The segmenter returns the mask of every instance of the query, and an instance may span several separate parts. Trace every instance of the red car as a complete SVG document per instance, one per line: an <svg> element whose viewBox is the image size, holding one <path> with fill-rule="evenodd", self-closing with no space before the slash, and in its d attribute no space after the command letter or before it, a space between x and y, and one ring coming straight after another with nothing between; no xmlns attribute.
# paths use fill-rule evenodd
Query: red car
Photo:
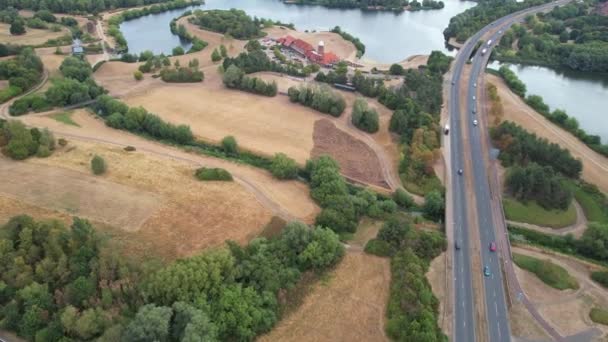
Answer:
<svg viewBox="0 0 608 342"><path fill-rule="evenodd" d="M496 243L495 242L491 242L489 246L489 250L493 252L495 252L497 248L496 245Z"/></svg>

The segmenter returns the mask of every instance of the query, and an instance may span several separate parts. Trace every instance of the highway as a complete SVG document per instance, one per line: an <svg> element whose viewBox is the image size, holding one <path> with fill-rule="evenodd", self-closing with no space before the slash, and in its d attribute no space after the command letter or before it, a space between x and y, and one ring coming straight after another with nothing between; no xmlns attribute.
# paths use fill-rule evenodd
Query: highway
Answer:
<svg viewBox="0 0 608 342"><path fill-rule="evenodd" d="M499 249L496 253L489 250L490 243L497 241L496 222L505 219L497 216L492 200L500 197L492 196L490 189L489 176L486 166L489 151L484 148L484 136L482 130L485 126L481 123L476 127L471 123L475 119L483 122L472 112L478 108L478 85L483 73L493 46L508 27L528 14L543 11L568 2L563 0L520 11L499 19L483 28L467 41L459 52L454 63L449 97L450 151L451 172L447 200L452 202L452 221L454 225L454 241L459 243L462 248L454 251L453 265L454 275L454 326L452 339L457 342L482 341L511 341L508 311L501 265L501 259L511 268L511 262L504 231L500 231ZM470 229L479 227L482 267L488 265L491 275L483 278L486 323L488 332L486 336L475 336L476 328L482 322L475 322L475 296L481 296L481 293L473 293L473 277L482 277L483 269L471 269L471 242ZM470 76L466 85L466 92L461 86L464 79L464 68L477 43L482 37L486 39L476 52L471 61ZM472 201L468 203L465 182L467 177L473 180ZM466 95L465 112L461 111L461 99ZM472 170L466 168L468 156L471 160ZM487 52L483 57L480 51L487 48ZM463 169L463 176L457 174L458 169ZM494 43L487 45L489 39ZM473 217L467 215L474 212Z"/></svg>

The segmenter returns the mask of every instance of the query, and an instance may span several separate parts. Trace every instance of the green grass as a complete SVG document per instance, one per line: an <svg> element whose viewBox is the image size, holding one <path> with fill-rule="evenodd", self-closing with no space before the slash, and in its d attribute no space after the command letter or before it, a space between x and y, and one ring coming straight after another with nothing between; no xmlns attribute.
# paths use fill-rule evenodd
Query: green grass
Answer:
<svg viewBox="0 0 608 342"><path fill-rule="evenodd" d="M440 181L438 177L434 176L430 177L425 177L422 179L413 179L408 175L403 172L400 176L403 186L407 191L420 196L423 196L427 193L436 190L443 192L443 186Z"/></svg>
<svg viewBox="0 0 608 342"><path fill-rule="evenodd" d="M527 223L554 228L562 228L574 224L576 221L576 210L572 204L571 204L567 210L546 210L535 202L531 201L525 204L510 198L503 198L503 203L505 214L508 220L525 223Z"/></svg>
<svg viewBox="0 0 608 342"><path fill-rule="evenodd" d="M73 112L69 111L65 111L67 112L63 112L52 115L52 118L62 123L79 127L81 126L75 122L72 120L72 116Z"/></svg>
<svg viewBox="0 0 608 342"><path fill-rule="evenodd" d="M552 287L560 290L571 289L578 289L579 285L575 278L569 275L565 269L558 265L552 263L548 260L543 260L519 254L513 253L513 261L520 267L535 274L542 281L546 284Z"/></svg>
<svg viewBox="0 0 608 342"><path fill-rule="evenodd" d="M593 321L600 324L607 325L608 325L608 310L601 309L597 308L592 308L589 315L592 321Z"/></svg>
<svg viewBox="0 0 608 342"><path fill-rule="evenodd" d="M600 193L595 193L590 190L585 190L583 187L572 184L571 186L574 196L576 200L581 206L583 210L588 221L593 221L603 223L608 223L608 211L606 207L602 202L604 201L603 195Z"/></svg>

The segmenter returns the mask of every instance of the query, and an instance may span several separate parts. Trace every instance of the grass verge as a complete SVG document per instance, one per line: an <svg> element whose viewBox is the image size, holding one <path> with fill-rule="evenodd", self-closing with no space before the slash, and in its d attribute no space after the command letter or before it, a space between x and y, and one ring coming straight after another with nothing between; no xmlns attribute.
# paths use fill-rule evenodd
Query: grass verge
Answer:
<svg viewBox="0 0 608 342"><path fill-rule="evenodd" d="M592 308L589 315L592 321L599 324L608 325L608 310L597 308Z"/></svg>
<svg viewBox="0 0 608 342"><path fill-rule="evenodd" d="M546 210L535 202L531 201L525 204L511 198L503 198L503 203L505 214L508 220L525 223L554 228L562 228L574 224L576 221L576 210L572 204L565 211L561 210Z"/></svg>
<svg viewBox="0 0 608 342"><path fill-rule="evenodd" d="M73 112L71 111L65 111L67 112L63 112L52 115L51 117L55 120L65 124L79 127L81 126L74 121L73 122L72 116Z"/></svg>
<svg viewBox="0 0 608 342"><path fill-rule="evenodd" d="M552 287L560 290L571 289L578 289L579 285L575 278L571 277L565 269L558 265L554 264L548 260L543 260L519 254L513 253L513 261L520 267L535 274L542 281L546 284Z"/></svg>

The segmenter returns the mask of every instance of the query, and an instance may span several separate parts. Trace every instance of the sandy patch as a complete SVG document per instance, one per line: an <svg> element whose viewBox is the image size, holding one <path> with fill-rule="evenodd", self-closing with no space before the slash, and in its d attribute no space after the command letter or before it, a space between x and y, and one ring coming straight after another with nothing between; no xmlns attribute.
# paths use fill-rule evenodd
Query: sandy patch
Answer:
<svg viewBox="0 0 608 342"><path fill-rule="evenodd" d="M390 276L390 260L369 255L359 252L348 252L335 270L329 273L327 281L322 280L316 284L298 309L290 315L282 319L270 333L261 337L259 341L389 341L384 333L385 313L389 292Z"/></svg>
<svg viewBox="0 0 608 342"><path fill-rule="evenodd" d="M15 36L10 34L10 25L5 23L0 23L0 43L6 44L8 43L20 45L37 45L45 43L48 39L55 39L60 37L66 34L68 32L62 28L62 30L58 32L52 32L51 30L37 29L26 27L26 33L22 35Z"/></svg>
<svg viewBox="0 0 608 342"><path fill-rule="evenodd" d="M332 52L342 59L355 60L357 51L355 46L350 42L345 40L338 34L331 32L323 31L325 32L302 32L283 27L275 26L264 30L270 38L278 38L290 35L296 38L301 39L312 45L316 49L320 41L324 42L326 52Z"/></svg>
<svg viewBox="0 0 608 342"><path fill-rule="evenodd" d="M386 188L390 188L383 175L378 157L371 148L361 141L353 137L347 133L339 129L329 120L323 119L315 122L313 139L315 144L311 154L315 157L326 154L335 159L340 165L342 174L353 180Z"/></svg>
<svg viewBox="0 0 608 342"><path fill-rule="evenodd" d="M135 230L162 204L163 198L152 193L115 183L89 174L29 163L15 162L3 157L0 166L0 193L8 197L22 200L37 206L88 218L124 228L128 230Z"/></svg>
<svg viewBox="0 0 608 342"><path fill-rule="evenodd" d="M485 73L486 81L493 83L496 86L504 107L504 119L514 122L524 127L530 132L547 139L551 142L559 144L563 148L568 149L575 158L579 158L583 163L583 168L582 177L587 181L596 185L604 192L608 192L608 158L602 156L592 150L574 136L550 122L523 102L518 96L511 92L501 78Z"/></svg>

